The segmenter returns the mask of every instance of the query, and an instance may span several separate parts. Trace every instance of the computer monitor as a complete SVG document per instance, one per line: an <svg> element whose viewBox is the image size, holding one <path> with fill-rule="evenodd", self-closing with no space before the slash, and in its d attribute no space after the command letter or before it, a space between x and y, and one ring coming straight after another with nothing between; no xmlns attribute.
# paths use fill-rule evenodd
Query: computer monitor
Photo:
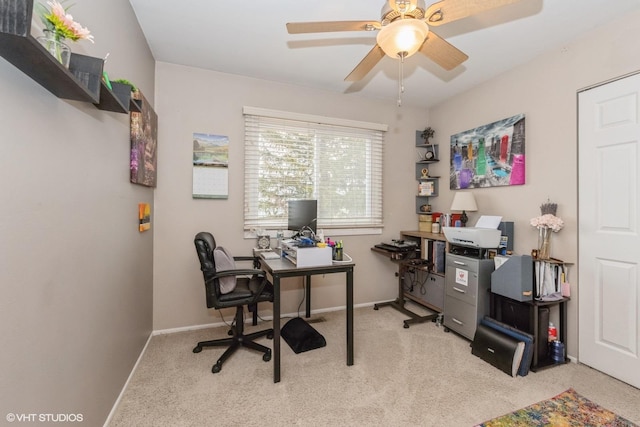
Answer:
<svg viewBox="0 0 640 427"><path fill-rule="evenodd" d="M288 200L288 229L299 233L303 227L307 227L311 229L315 235L316 231L317 219L317 200Z"/></svg>

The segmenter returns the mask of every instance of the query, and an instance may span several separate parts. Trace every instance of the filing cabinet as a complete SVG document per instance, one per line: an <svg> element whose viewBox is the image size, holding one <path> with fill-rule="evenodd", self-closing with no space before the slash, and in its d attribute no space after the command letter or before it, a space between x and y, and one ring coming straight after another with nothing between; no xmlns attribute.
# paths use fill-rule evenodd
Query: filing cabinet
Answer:
<svg viewBox="0 0 640 427"><path fill-rule="evenodd" d="M444 326L468 339L473 340L477 325L482 317L489 314L490 304L491 273L494 269L494 261L489 259L479 259L448 253L446 259L445 289L444 308Z"/></svg>

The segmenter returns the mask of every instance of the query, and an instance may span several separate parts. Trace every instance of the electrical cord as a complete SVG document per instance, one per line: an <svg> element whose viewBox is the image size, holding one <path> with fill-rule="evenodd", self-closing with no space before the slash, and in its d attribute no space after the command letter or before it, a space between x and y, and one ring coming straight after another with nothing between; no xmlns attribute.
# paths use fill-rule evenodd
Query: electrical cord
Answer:
<svg viewBox="0 0 640 427"><path fill-rule="evenodd" d="M300 312L303 302L305 301L306 295L306 285L305 287L303 283L303 296L298 306L297 313L298 317L302 317L300 316Z"/></svg>
<svg viewBox="0 0 640 427"><path fill-rule="evenodd" d="M431 274L431 271L425 271L425 270L413 267L409 267L405 273L405 277L409 275L409 286L406 285L407 279L404 280L405 285L403 286L405 291L412 292L415 287L418 286L421 295L426 295L427 290L426 288L427 282ZM418 274L419 271L426 272L422 281L418 279L419 275Z"/></svg>
<svg viewBox="0 0 640 427"><path fill-rule="evenodd" d="M229 328L233 328L235 323L235 320L230 323L226 321L223 315L222 311L219 311L219 314L221 319L225 325Z"/></svg>

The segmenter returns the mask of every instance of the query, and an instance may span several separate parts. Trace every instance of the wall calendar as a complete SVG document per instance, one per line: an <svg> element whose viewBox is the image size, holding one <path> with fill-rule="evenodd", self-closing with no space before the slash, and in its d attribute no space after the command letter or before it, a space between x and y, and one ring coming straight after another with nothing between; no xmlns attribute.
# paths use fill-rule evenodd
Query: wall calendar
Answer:
<svg viewBox="0 0 640 427"><path fill-rule="evenodd" d="M224 199L228 198L228 152L229 140L227 136L198 133L193 133L193 185L192 190L193 198L207 198Z"/></svg>

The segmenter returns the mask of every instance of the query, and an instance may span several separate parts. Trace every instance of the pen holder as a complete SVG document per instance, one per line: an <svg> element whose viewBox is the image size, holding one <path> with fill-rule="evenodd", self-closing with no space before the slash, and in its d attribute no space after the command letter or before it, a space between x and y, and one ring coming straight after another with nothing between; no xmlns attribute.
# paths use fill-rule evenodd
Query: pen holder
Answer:
<svg viewBox="0 0 640 427"><path fill-rule="evenodd" d="M333 260L336 261L343 261L343 248L341 247L333 247Z"/></svg>

